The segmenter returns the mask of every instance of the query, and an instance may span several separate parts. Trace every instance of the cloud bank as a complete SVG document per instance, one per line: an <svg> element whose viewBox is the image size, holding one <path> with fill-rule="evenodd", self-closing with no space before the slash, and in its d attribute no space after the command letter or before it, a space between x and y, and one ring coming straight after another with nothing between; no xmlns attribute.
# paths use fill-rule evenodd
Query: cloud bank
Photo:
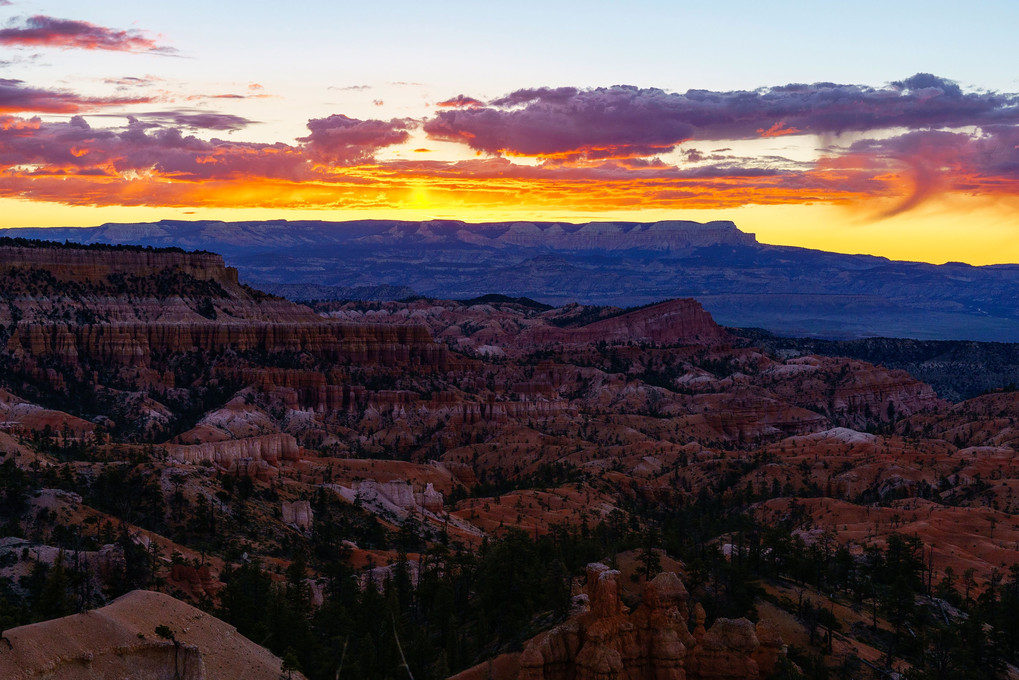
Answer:
<svg viewBox="0 0 1019 680"><path fill-rule="evenodd" d="M316 159L329 163L348 165L371 160L374 156L375 152L384 147L403 143L411 139L408 129L411 125L410 120L394 119L390 121L353 119L341 114L334 114L327 118L310 120L307 124L311 134L298 140L305 143L307 149Z"/></svg>
<svg viewBox="0 0 1019 680"><path fill-rule="evenodd" d="M742 205L820 203L868 206L887 216L907 211L939 195L1019 196L1019 94L965 90L949 80L929 74L918 74L880 87L826 83L776 85L747 91L690 90L684 93L627 86L585 89L570 87L521 89L487 102L462 94L438 102L435 112L424 119L357 119L339 113L307 121L308 134L289 142L237 142L204 135L238 131L255 121L201 108L118 113L114 107L149 102L143 99L89 98L66 91L32 87L18 80L0 80L0 195L92 205L401 208L423 189L443 205L534 209L725 208ZM477 154L471 160L422 160L421 136L461 145ZM793 160L768 145L791 143L814 150L813 158ZM127 122L118 127L93 127L91 117L119 116ZM67 121L44 120L39 114L73 114Z"/></svg>
<svg viewBox="0 0 1019 680"><path fill-rule="evenodd" d="M114 97L106 98L84 97L69 91L30 87L20 80L0 78L0 113L51 113L66 114L109 107L145 103L152 101L147 97Z"/></svg>
<svg viewBox="0 0 1019 680"><path fill-rule="evenodd" d="M156 41L137 30L122 30L105 27L82 21L57 18L43 15L36 15L16 21L13 25L0 30L0 45L20 47L44 47L68 49L104 50L130 52L144 52L162 54L173 54L177 51L170 47L159 45Z"/></svg>
<svg viewBox="0 0 1019 680"><path fill-rule="evenodd" d="M1015 94L964 93L956 83L928 74L918 74L883 88L829 83L791 84L749 91L715 92L701 89L678 93L624 86L583 90L569 87L519 90L482 106L440 112L424 126L427 133L437 139L460 142L485 153L550 158L564 157L617 158L649 155L671 151L685 141L741 140L796 134L831 135L898 128L944 127L1019 123L1019 99Z"/></svg>

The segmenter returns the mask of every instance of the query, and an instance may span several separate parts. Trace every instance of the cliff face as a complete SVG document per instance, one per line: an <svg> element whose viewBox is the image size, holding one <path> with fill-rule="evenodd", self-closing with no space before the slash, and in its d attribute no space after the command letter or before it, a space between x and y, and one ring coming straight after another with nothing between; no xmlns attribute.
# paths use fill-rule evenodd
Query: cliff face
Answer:
<svg viewBox="0 0 1019 680"><path fill-rule="evenodd" d="M4 283L0 311L0 324L6 326L6 349L19 360L53 357L70 366L85 359L118 366L147 366L154 355L199 351L213 353L230 350L268 354L310 352L334 362L401 364L415 361L429 363L444 361L445 351L432 343L426 329L415 327L395 328L362 324L355 326L327 322L305 307L268 297L239 285L235 269L225 267L220 256L206 253L117 250L82 250L66 247L0 247L0 279Z"/></svg>
<svg viewBox="0 0 1019 680"><path fill-rule="evenodd" d="M950 408L910 375L855 360L789 355L752 348L727 335L695 301L678 300L629 311L572 305L554 310L530 300L417 301L322 308L332 319L246 289L214 258L204 256L99 253L91 264L73 252L67 267L29 251L1 273L1 380L17 384L0 391L0 428L24 437L34 448L0 432L0 451L30 474L81 486L83 493L57 507L50 494L34 494L23 523L71 517L69 508L104 502L93 480L129 465L164 499L166 526L196 541L203 531L232 531L246 519L260 530L251 539L252 554L268 554L339 527L354 566L391 561L396 544L381 536L415 531L426 545L440 535L472 547L513 527L535 536L564 527L641 520L642 509L664 512L708 493L733 507L748 507L769 527L794 518L805 534L832 529L844 545L866 547L903 525L934 546L935 574L949 561L958 574L974 563L985 575L1012 559L1002 547L1018 542L1015 455L1019 401L1015 394L990 395ZM561 626L531 641L521 659L521 677L531 680L666 680L767 677L781 657L781 642L774 633L743 620L717 619L709 629L675 574L656 577L633 612L622 604L619 576L601 566L588 572L586 605ZM132 639L107 644L104 638L52 652L21 639L37 656L16 657L19 669L96 667L159 678L166 668L166 644L136 637L141 624L132 623ZM194 551L187 562L159 567L182 592L216 597L224 553L196 568ZM131 553L105 548L91 559L100 578L115 579ZM199 498L214 502L215 528L199 523ZM220 678L204 648L191 639L207 675ZM234 477L250 477L258 491L248 503ZM21 390L49 386L45 409ZM115 503L91 522L73 518L96 535ZM165 556L177 549L149 533ZM7 671L0 641L0 678ZM178 620L161 610L159 623Z"/></svg>
<svg viewBox="0 0 1019 680"><path fill-rule="evenodd" d="M302 323L255 320L248 321L195 319L171 322L162 319L154 322L75 325L70 324L19 321L7 344L8 351L18 359L54 357L70 367L85 359L116 366L150 366L153 356L197 351L216 354L231 350L238 352L253 352L265 355L308 352L331 362L391 365L421 364L442 366L448 359L447 349L432 342L425 328L340 324L311 319Z"/></svg>
<svg viewBox="0 0 1019 680"><path fill-rule="evenodd" d="M194 463L211 462L224 467L236 464L238 460L247 459L275 464L283 460L299 460L300 452L296 440L289 434L272 434L242 439L186 445L166 445L165 449L170 457L181 462Z"/></svg>
<svg viewBox="0 0 1019 680"><path fill-rule="evenodd" d="M39 401L48 397L43 388L88 404L122 430L136 425L134 437L152 441L179 434L172 458L190 462L207 461L240 473L266 478L285 456L264 450L263 439L237 444L242 437L283 433L345 452L394 450L408 455L424 433L453 427L495 428L518 422L567 418L583 412L645 414L678 418L690 434L741 445L823 430L834 424L860 428L903 415L931 410L940 403L929 387L900 372L890 372L862 363L803 357L785 362L730 345L735 341L694 299L673 300L629 311L573 306L555 309L526 300L467 303L432 301L323 307L324 318L310 309L243 288L218 256L199 253L4 246L0 323L14 393ZM222 405L243 387L259 411L235 417L257 419L250 427L218 428L211 421L179 427L183 410L207 412ZM653 225L563 228L563 239L615 229L651 234ZM426 456L466 444L464 436L445 430ZM398 227L404 238L445 238L442 225L418 229ZM366 430L358 442L335 437L336 418ZM226 445L198 450L178 446L226 439ZM712 230L661 228L669 237ZM490 230L490 238L504 238L516 228Z"/></svg>
<svg viewBox="0 0 1019 680"><path fill-rule="evenodd" d="M715 245L736 245L751 246L757 243L755 235L739 231L732 222L718 221L703 223L684 221L662 221L653 223L598 222L578 225L547 224L524 222L513 223L503 234L482 241L486 243L574 252L592 251L599 252L634 250L654 252L677 252L692 248ZM457 235L465 241L478 242L479 238L463 229Z"/></svg>
<svg viewBox="0 0 1019 680"><path fill-rule="evenodd" d="M354 367L359 371L434 371L448 368L451 354L421 326L339 322L323 318L308 308L239 285L236 271L225 266L220 255L121 248L91 248L38 244L0 247L0 362L13 393L44 403L70 402L92 414L102 413L114 428L151 441L174 433L182 413L230 396L221 392L249 385L273 393L291 407L330 411L350 408L364 400L363 390L336 366ZM258 456L245 456L263 476L271 462ZM30 425L37 422L21 412L17 421ZM91 429L88 423L70 423L73 430ZM62 413L53 423L61 428L68 417ZM236 456L222 465L236 468Z"/></svg>
<svg viewBox="0 0 1019 680"><path fill-rule="evenodd" d="M0 246L0 275L19 269L29 270L34 269L44 270L60 281L88 282L99 283L105 282L111 275L153 276L167 270L176 270L194 278L218 282L224 286L236 286L238 282L237 270L224 265L223 257L214 253L147 250L106 249L101 250L66 247L34 247Z"/></svg>

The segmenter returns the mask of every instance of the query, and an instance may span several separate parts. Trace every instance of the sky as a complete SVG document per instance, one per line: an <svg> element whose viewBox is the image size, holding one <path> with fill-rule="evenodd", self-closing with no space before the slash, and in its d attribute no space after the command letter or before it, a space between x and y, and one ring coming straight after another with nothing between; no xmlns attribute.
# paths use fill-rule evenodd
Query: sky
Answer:
<svg viewBox="0 0 1019 680"><path fill-rule="evenodd" d="M0 0L0 226L91 226L114 221L304 219L622 220L729 219L764 242L933 262L962 261L977 264L1019 262L1019 77L1019 2L774 2L431 2L155 2Z"/></svg>

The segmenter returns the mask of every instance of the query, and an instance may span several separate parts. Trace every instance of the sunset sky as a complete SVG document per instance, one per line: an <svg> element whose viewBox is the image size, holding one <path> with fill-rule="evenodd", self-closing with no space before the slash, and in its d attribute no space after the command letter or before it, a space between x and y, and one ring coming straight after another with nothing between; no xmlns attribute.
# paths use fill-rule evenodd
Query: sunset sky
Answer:
<svg viewBox="0 0 1019 680"><path fill-rule="evenodd" d="M874 2L538 2L488 3L202 2L182 0L173 3L0 0L0 226L93 226L104 222L170 219L343 219L587 220L730 219L764 241L930 262L1019 263L1019 2Z"/></svg>

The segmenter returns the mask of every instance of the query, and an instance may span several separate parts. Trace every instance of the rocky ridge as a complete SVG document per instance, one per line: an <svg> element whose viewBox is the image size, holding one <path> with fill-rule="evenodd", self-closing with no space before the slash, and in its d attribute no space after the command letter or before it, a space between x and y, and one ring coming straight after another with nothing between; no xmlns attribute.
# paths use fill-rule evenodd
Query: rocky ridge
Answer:
<svg viewBox="0 0 1019 680"><path fill-rule="evenodd" d="M1019 336L1015 286L1019 273L1015 265L976 267L960 263L934 265L763 244L730 222L596 222L588 223L510 222L470 224L455 220L318 222L261 222L169 221L69 229L10 229L9 235L64 239L84 243L124 243L204 249L224 254L246 282L298 296L293 299L374 299L388 287L392 299L406 298L409 290L439 299L467 299L493 292L530 297L558 306L567 303L637 305L673 298L696 297L717 320L728 326L763 328L778 334L830 338L907 337L935 340L959 339L1010 342Z"/></svg>

